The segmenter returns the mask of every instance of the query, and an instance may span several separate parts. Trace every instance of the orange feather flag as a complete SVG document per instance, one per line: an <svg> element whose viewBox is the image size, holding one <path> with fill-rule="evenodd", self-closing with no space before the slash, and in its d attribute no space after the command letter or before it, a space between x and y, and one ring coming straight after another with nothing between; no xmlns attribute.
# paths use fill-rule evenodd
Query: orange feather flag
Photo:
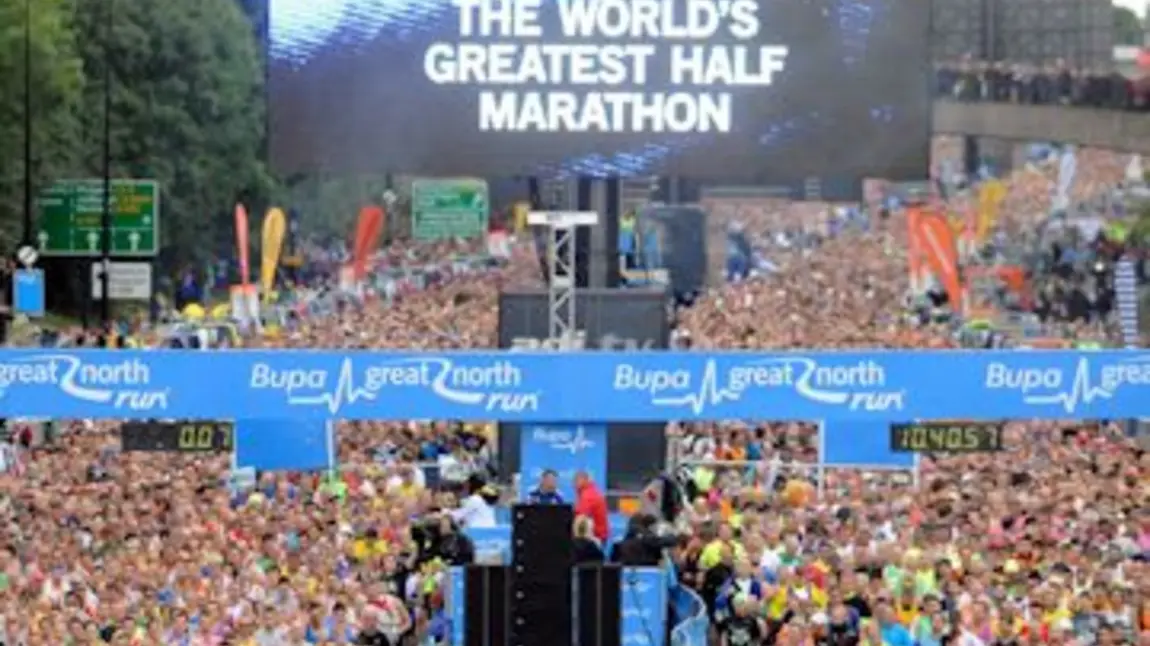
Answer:
<svg viewBox="0 0 1150 646"><path fill-rule="evenodd" d="M234 216L235 220L236 236L240 276L240 285L247 286L249 282L249 227L248 216L246 210L242 204L237 203L235 207Z"/></svg>
<svg viewBox="0 0 1150 646"><path fill-rule="evenodd" d="M356 280L361 280L367 275L367 263L371 255L375 252L384 228L385 216L383 209L377 206L365 206L360 211L353 242L353 252L352 261L353 275Z"/></svg>
<svg viewBox="0 0 1150 646"><path fill-rule="evenodd" d="M947 292L953 311L961 311L963 305L964 293L957 247L954 231L945 218L937 213L921 213L917 219L918 230L917 235L921 251L926 261Z"/></svg>

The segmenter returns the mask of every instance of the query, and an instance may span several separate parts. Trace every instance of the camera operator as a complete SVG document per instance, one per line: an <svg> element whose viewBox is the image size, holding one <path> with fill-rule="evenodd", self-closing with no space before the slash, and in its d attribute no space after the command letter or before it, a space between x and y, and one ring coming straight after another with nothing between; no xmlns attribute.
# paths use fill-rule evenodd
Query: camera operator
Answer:
<svg viewBox="0 0 1150 646"><path fill-rule="evenodd" d="M473 563L475 559L475 548L472 540L460 531L454 519L448 514L437 514L426 518L411 529L413 541L419 546L419 562L424 562L439 558L450 566L463 566Z"/></svg>
<svg viewBox="0 0 1150 646"><path fill-rule="evenodd" d="M678 541L672 536L659 536L655 530L657 521L654 516L647 514L637 514L630 519L628 530L623 540L614 545L611 550L610 560L625 566L640 567L655 567L660 565L664 549L674 547Z"/></svg>

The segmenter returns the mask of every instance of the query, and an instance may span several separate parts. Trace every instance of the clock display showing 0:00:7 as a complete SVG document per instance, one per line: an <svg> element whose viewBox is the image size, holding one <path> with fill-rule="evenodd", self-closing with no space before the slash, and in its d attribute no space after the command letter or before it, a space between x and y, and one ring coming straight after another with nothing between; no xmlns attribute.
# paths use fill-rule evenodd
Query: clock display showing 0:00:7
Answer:
<svg viewBox="0 0 1150 646"><path fill-rule="evenodd" d="M891 426L890 447L893 452L921 452L952 453L1003 451L1002 425L997 423L961 422L925 422L927 423L895 424Z"/></svg>
<svg viewBox="0 0 1150 646"><path fill-rule="evenodd" d="M170 422L148 421L146 422L126 422L121 430L123 451L199 452L226 452L231 450L233 445L233 425L227 422L205 421L182 421Z"/></svg>
<svg viewBox="0 0 1150 646"><path fill-rule="evenodd" d="M225 451L230 450L232 446L232 428L230 424L223 424L212 422L186 422L178 424L178 450L192 452Z"/></svg>

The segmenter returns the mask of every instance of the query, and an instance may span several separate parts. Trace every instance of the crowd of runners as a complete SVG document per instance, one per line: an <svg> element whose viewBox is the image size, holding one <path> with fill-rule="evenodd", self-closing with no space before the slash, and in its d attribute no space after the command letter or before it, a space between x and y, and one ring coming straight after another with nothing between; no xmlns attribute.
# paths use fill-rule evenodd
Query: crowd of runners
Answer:
<svg viewBox="0 0 1150 646"><path fill-rule="evenodd" d="M763 421L668 426L669 439L689 476L690 501L676 522L683 540L672 553L679 577L705 600L715 639L729 646L756 644L832 645L1150 644L1150 457L1112 422L1010 422L1005 454L925 458L917 486L906 477L845 471L832 474L819 498L809 481L814 427ZM60 423L51 442L41 444L13 423L13 441L31 443L0 477L0 646L76 646L105 643L144 646L301 646L305 644L448 644L452 634L444 607L444 568L466 562L473 553L452 511L480 481L490 481L496 441L485 421L342 424L338 430L340 471L331 474L265 473L252 491L227 487L228 460L220 456L120 452L116 423L76 419ZM734 197L709 206L713 217L737 219L773 269L733 285L715 286L679 316L676 334L698 349L775 348L943 348L959 346L953 325L908 316L905 228L897 211L828 233L820 228L817 245L774 245L775 233L825 226L829 206ZM529 246L515 249L504 266L461 266L445 260L435 280L355 307L339 308L254 344L268 348L495 348L499 289L538 280L537 258ZM1003 241L1048 217L1055 169L1038 163L1004 178L1008 191L998 226ZM1126 159L1113 153L1080 150L1073 199L1080 203L1121 183ZM447 454L460 470L449 489L431 483L419 465ZM936 143L936 161L957 155L956 143Z"/></svg>

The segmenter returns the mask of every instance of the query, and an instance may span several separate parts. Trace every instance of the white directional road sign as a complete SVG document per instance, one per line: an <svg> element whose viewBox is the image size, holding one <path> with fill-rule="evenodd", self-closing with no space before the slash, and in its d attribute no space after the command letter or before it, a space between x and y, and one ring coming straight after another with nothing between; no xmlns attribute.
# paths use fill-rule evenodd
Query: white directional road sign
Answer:
<svg viewBox="0 0 1150 646"><path fill-rule="evenodd" d="M152 264L147 262L110 262L109 289L112 300L147 300L151 297L152 289ZM102 284L103 262L94 262L91 267L92 287L92 299L99 300L103 298Z"/></svg>

